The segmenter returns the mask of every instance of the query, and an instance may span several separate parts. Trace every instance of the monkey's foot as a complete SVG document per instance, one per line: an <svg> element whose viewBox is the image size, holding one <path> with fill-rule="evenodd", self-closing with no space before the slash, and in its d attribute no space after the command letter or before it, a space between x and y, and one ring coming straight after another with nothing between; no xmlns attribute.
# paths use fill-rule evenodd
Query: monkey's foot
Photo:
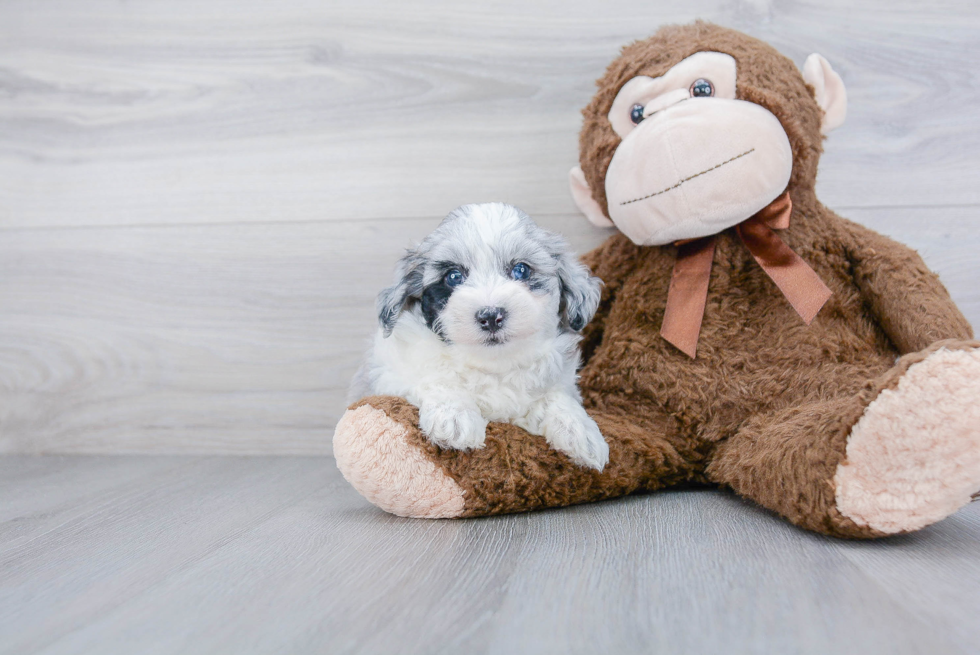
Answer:
<svg viewBox="0 0 980 655"><path fill-rule="evenodd" d="M884 390L868 406L848 438L845 460L838 466L835 479L837 507L840 513L857 523L888 534L914 531L947 517L967 503L980 488L980 348L966 349L940 348L906 370L894 388Z"/></svg>
<svg viewBox="0 0 980 655"><path fill-rule="evenodd" d="M464 512L463 489L429 458L425 452L412 443L419 437L411 433L409 427L392 419L387 413L368 404L363 404L346 412L337 424L333 440L333 449L338 468L351 485L369 501L387 512L401 516L419 518L456 518Z"/></svg>

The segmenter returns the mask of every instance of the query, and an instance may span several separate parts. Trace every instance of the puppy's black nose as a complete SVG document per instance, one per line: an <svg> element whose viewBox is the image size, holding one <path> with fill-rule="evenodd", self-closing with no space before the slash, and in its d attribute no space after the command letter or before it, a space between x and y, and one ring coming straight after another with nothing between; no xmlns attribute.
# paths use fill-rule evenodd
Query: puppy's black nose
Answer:
<svg viewBox="0 0 980 655"><path fill-rule="evenodd" d="M487 332L494 333L501 329L504 323L506 317L506 313L504 309L499 307L485 307L476 312L476 319L482 330Z"/></svg>

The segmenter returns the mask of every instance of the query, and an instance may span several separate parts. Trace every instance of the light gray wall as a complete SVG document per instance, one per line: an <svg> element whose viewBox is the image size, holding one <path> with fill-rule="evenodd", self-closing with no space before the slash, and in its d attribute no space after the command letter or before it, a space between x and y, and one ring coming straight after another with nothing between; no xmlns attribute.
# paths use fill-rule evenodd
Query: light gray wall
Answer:
<svg viewBox="0 0 980 655"><path fill-rule="evenodd" d="M589 100L595 79L625 42L648 35L661 23L707 18L766 39L801 65L807 54L817 50L831 60L850 90L849 120L827 140L818 188L829 207L915 246L941 275L975 326L980 324L978 208L980 204L980 11L974 1L778 2L674 1L352 2L8 0L0 3L0 452L325 453L366 337L374 327L373 296L388 280L396 256L459 203L499 199L517 204L585 250L605 237L576 212L566 188L567 170L575 163L580 109Z"/></svg>

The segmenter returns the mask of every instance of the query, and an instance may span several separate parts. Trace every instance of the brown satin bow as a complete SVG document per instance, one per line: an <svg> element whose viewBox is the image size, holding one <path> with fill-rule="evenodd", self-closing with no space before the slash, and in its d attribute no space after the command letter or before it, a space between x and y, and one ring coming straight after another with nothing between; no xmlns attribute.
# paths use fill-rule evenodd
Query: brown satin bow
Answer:
<svg viewBox="0 0 980 655"><path fill-rule="evenodd" d="M739 237L761 267L783 293L792 306L808 326L832 293L811 267L782 241L774 229L788 229L792 205L789 193L785 192L771 203L735 228ZM705 306L717 234L678 243L678 252L670 283L660 336L694 359Z"/></svg>

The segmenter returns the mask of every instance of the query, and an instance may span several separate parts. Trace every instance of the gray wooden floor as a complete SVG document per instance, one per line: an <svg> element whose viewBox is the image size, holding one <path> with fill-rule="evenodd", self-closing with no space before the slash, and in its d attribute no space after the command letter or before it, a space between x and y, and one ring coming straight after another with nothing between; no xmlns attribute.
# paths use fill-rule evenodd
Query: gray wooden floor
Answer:
<svg viewBox="0 0 980 655"><path fill-rule="evenodd" d="M978 653L980 641L980 502L918 534L874 542L844 542L805 533L728 494L709 490L675 491L541 513L476 520L433 522L395 518L372 507L347 486L329 457L13 456L0 457L0 654L384 653L821 653Z"/></svg>

